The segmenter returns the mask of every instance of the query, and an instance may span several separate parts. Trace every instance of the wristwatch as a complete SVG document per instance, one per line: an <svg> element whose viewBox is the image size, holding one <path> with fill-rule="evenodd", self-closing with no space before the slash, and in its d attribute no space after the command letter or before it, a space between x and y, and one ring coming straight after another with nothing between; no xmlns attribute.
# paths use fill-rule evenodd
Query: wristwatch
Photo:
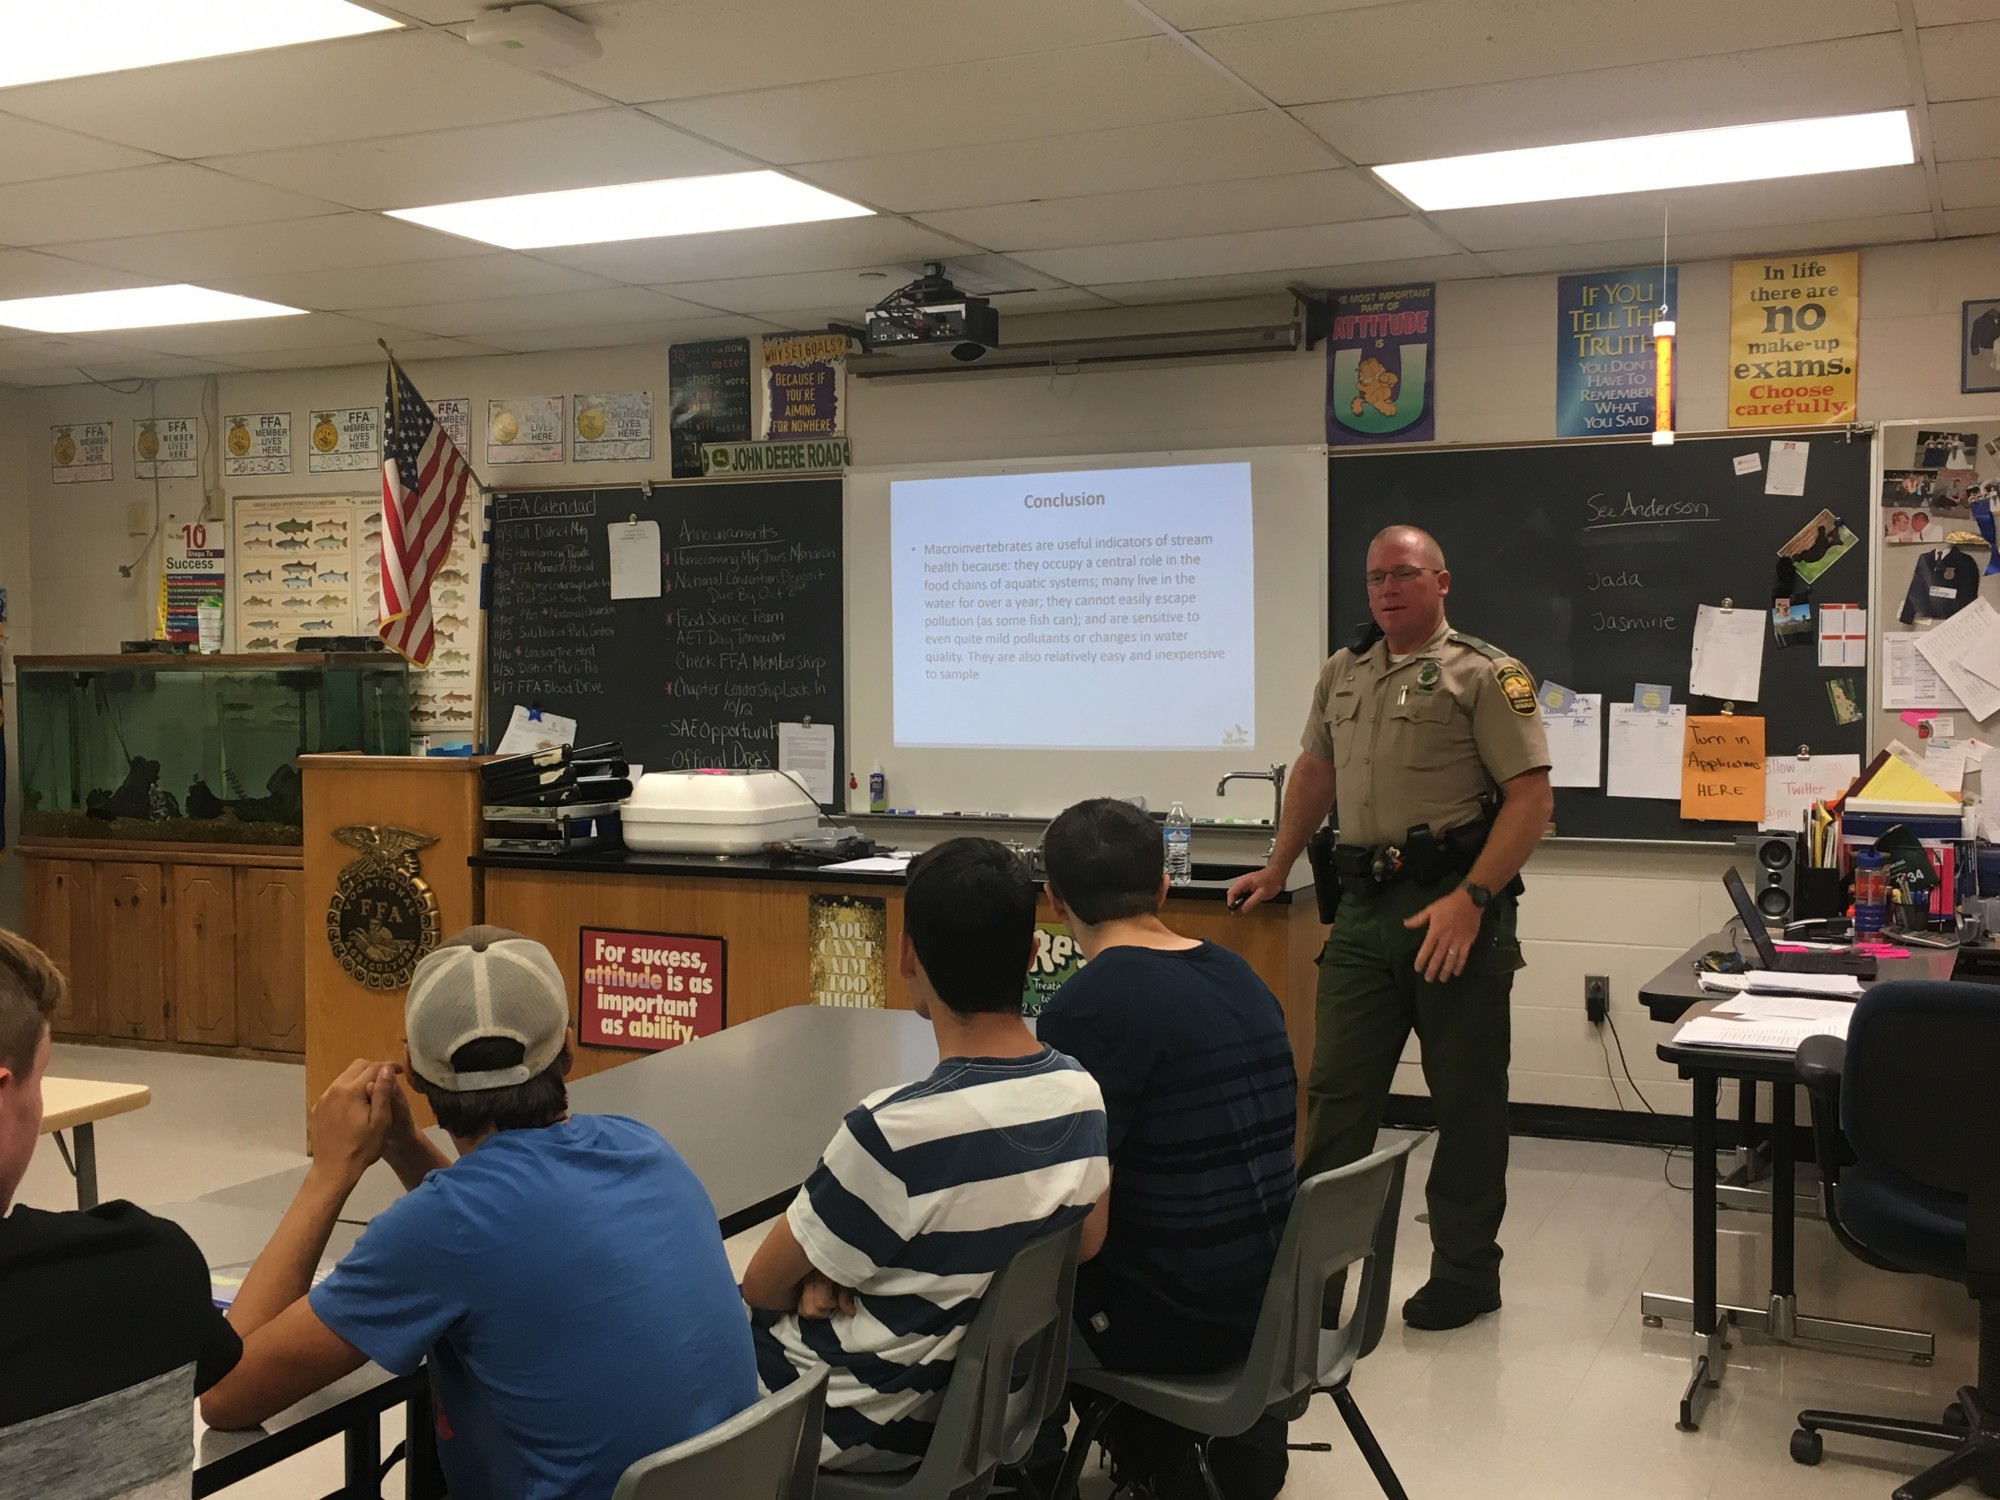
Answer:
<svg viewBox="0 0 2000 1500"><path fill-rule="evenodd" d="M1492 893L1488 888L1468 880L1460 888L1468 894L1476 909L1484 910L1492 898Z"/></svg>

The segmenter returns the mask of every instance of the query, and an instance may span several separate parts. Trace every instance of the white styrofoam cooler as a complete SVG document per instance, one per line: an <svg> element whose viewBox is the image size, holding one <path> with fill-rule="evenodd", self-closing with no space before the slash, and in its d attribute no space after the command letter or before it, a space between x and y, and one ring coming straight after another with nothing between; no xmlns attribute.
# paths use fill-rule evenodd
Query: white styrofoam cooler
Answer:
<svg viewBox="0 0 2000 1500"><path fill-rule="evenodd" d="M818 828L820 810L795 780L779 771L697 771L645 773L622 807L621 818L625 845L641 852L708 854L712 855L757 853L773 842L809 835Z"/></svg>

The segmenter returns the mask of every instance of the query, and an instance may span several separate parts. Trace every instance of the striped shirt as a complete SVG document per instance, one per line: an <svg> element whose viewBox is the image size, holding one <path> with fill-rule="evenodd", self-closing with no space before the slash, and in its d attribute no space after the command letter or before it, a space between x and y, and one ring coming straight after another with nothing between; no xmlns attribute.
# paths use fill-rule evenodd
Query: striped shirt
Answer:
<svg viewBox="0 0 2000 1500"><path fill-rule="evenodd" d="M1104 1093L1114 1180L1107 1236L1101 1253L1078 1271L1077 1310L1092 1350L1109 1367L1168 1374L1218 1371L1246 1355L1295 1190L1296 1075L1282 1008L1244 959L1213 943L1180 951L1121 945L1106 949L1063 985L1038 1018L1038 1036L1088 1067Z"/></svg>
<svg viewBox="0 0 2000 1500"><path fill-rule="evenodd" d="M788 1212L791 1229L814 1267L855 1294L856 1312L821 1321L760 1313L755 1330L759 1377L766 1391L781 1389L817 1362L831 1366L821 1462L826 1467L864 1471L912 1468L925 1452L958 1345L993 1277L1026 1242L1083 1219L1108 1183L1103 1098L1091 1076L1070 1059L1047 1047L1020 1058L948 1058L921 1082L872 1095L850 1111Z"/></svg>

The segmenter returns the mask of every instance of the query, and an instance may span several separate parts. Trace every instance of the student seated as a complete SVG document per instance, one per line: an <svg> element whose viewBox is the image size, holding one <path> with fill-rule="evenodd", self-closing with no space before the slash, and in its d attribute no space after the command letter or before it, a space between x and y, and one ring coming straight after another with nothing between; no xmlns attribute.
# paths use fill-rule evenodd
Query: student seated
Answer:
<svg viewBox="0 0 2000 1500"><path fill-rule="evenodd" d="M869 1096L850 1111L786 1214L777 1219L742 1280L743 1297L754 1309L759 1381L768 1390L780 1390L817 1362L831 1366L821 1461L828 1468L882 1471L912 1468L924 1454L961 1337L994 1275L1027 1241L1083 1220L1086 1257L1102 1236L1098 1203L1107 1184L1103 1102L1088 1073L1032 1035L1019 1014L1026 973L1035 945L1035 886L1023 862L993 840L964 838L943 843L911 862L899 966L917 1012L934 1026L940 1063L924 1080Z"/></svg>
<svg viewBox="0 0 2000 1500"><path fill-rule="evenodd" d="M564 1080L573 1058L565 984L547 948L518 934L485 925L462 932L419 962L407 993L404 1069L453 1140L458 1159L449 1162L414 1125L393 1064L357 1061L330 1087L311 1113L314 1162L281 1226L243 1283L229 1317L245 1341L241 1364L202 1399L212 1426L249 1427L370 1360L400 1374L430 1359L443 1467L453 1496L605 1500L631 1462L710 1428L756 1400L754 1357L711 1203L695 1176L657 1132L628 1118L569 1114ZM336 1217L366 1167L384 1159L407 1188L319 1286L309 1286Z"/></svg>
<svg viewBox="0 0 2000 1500"><path fill-rule="evenodd" d="M1104 1093L1112 1182L1103 1252L1079 1271L1076 1299L1078 1330L1098 1363L1107 1368L1161 1374L1199 1374L1225 1369L1246 1356L1295 1192L1294 1149L1297 1083L1281 1004L1244 960L1226 948L1178 935L1159 916L1168 890L1159 825L1125 801L1097 799L1073 805L1054 820L1044 835L1043 854L1053 908L1075 938L1086 965L1052 996L1037 1022L1040 1038L1088 1068ZM1275 1450L1282 1475L1282 1428L1261 1436Z"/></svg>
<svg viewBox="0 0 2000 1500"><path fill-rule="evenodd" d="M49 1212L11 1204L32 1158L43 1118L42 1081L51 1056L50 1019L66 998L66 980L44 952L12 932L0 930L0 1429L77 1406L193 1365L197 1392L212 1386L238 1361L242 1346L212 1301L209 1271L200 1251L180 1227L119 1200L80 1212ZM77 1454L79 1466L110 1455L119 1439L111 1436L102 1455Z"/></svg>

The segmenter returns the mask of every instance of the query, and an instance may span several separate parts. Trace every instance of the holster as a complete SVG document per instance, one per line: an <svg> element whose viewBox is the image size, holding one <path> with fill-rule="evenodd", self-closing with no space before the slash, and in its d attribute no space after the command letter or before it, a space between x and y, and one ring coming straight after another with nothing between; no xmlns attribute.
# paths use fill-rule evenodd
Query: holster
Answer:
<svg viewBox="0 0 2000 1500"><path fill-rule="evenodd" d="M1333 853L1335 840L1332 828L1323 824L1308 840L1306 852L1313 878L1319 921L1330 926L1335 922L1343 891L1334 863Z"/></svg>

